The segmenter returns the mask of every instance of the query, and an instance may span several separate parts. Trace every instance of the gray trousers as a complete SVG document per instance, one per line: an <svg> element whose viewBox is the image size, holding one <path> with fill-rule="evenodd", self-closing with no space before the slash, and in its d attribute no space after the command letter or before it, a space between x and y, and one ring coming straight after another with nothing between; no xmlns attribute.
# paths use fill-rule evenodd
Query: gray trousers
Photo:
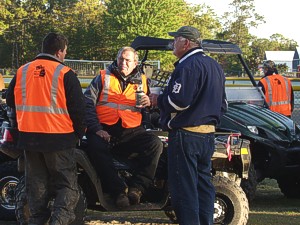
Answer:
<svg viewBox="0 0 300 225"><path fill-rule="evenodd" d="M36 225L43 225L49 222L49 225L69 225L75 218L74 210L79 198L79 194L77 180L77 174L74 149L68 149L63 151L45 152L25 151L25 172L26 190L30 212L29 225L33 224Z"/></svg>

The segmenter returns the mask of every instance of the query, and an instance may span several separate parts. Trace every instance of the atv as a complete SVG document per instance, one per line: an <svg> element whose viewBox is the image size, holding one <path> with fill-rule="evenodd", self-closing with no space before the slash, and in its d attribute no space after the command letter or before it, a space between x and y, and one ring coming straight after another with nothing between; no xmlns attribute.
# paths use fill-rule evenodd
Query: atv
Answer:
<svg viewBox="0 0 300 225"><path fill-rule="evenodd" d="M20 178L24 174L18 171L18 164L16 159L19 153L15 154L12 150L12 155L4 153L6 148L5 146L7 141L2 141L4 140L11 140L9 136L3 137L5 132L5 128L8 124L7 107L5 102L5 98L3 98L2 93L5 93L5 90L0 92L0 122L1 126L0 133L0 144L1 148L0 155L0 220L10 220L16 217L14 212L15 206L15 190ZM10 141L8 143L10 146Z"/></svg>
<svg viewBox="0 0 300 225"><path fill-rule="evenodd" d="M214 224L247 224L249 212L249 207L247 198L243 190L240 185L242 179L247 179L251 158L249 142L240 138L240 133L225 131L220 131L216 133L215 144L215 152L212 158L212 168L213 182L216 192L214 220ZM72 225L83 224L87 209L112 212L121 211L115 206L114 202L104 190L100 180L86 153L87 143L84 137L78 145L76 151L76 157L78 172L78 181L80 188L80 197L75 210L76 218ZM172 222L177 222L176 216L171 206L167 183L168 178L167 173L167 150L168 142L167 133L154 126L157 119L157 111L154 109L143 116L143 124L148 131L154 133L160 138L164 145L164 149L161 155L154 180L151 186L142 197L140 205L133 205L123 209L127 211L141 211L160 210L165 212ZM24 176L18 176L18 181L13 190L14 198L9 199L12 207L4 211L0 211L0 218L5 220L4 216L9 213L12 219L17 219L19 224L28 224L28 217L29 213L25 188ZM14 119L3 122L3 137L1 143L1 150L18 162L15 168L18 166L18 173L24 174L24 160L22 152L17 149L16 145L16 141L18 137L18 132L17 128L12 126ZM121 176L126 183L130 178L134 168L127 159L115 158L115 166ZM51 206L54 199L52 199L48 205ZM15 210L15 217L12 218L12 214ZM10 118L13 114L8 111Z"/></svg>
<svg viewBox="0 0 300 225"><path fill-rule="evenodd" d="M265 100L265 96L257 84L242 55L241 49L236 45L230 42L211 40L203 40L202 45L205 53L213 56L215 54L235 55L239 60L246 74L249 78L250 85L241 87L226 85L226 91L227 99L229 104L227 113L222 116L218 129L226 129L239 131L242 138L250 141L252 161L249 172L249 179L241 184L250 202L255 196L256 184L266 178L276 179L282 193L289 198L300 198L300 126L296 124L293 120L285 116L270 110ZM138 50L145 50L148 56L149 50L155 50L168 51L172 50L172 39L166 39L140 36L136 38L131 46ZM154 71L152 75L160 77L160 80L165 80L170 76L171 72L159 71Z"/></svg>

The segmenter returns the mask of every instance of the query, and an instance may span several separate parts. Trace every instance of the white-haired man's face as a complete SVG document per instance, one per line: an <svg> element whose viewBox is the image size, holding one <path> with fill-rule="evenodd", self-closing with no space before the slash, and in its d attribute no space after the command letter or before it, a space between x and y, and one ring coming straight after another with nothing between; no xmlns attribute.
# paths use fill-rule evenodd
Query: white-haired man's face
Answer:
<svg viewBox="0 0 300 225"><path fill-rule="evenodd" d="M117 64L120 71L126 76L128 76L134 70L137 65L137 63L139 62L135 61L135 56L134 52L130 51L124 51L117 59Z"/></svg>

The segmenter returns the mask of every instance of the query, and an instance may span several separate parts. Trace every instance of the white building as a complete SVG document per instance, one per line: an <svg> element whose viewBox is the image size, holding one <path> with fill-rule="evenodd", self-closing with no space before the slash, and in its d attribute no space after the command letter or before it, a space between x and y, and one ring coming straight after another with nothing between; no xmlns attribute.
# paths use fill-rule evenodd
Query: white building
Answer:
<svg viewBox="0 0 300 225"><path fill-rule="evenodd" d="M297 67L299 60L299 55L297 51L265 51L265 60L271 60L275 62L275 64L285 64L289 67L288 72L293 72L297 71Z"/></svg>

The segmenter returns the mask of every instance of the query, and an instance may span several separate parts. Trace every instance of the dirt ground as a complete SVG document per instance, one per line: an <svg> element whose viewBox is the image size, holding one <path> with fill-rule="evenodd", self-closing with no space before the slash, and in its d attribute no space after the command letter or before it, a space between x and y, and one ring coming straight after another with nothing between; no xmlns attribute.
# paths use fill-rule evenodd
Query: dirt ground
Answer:
<svg viewBox="0 0 300 225"><path fill-rule="evenodd" d="M164 212L158 211L136 212L138 211L130 212L114 212L106 213L88 210L86 219L84 225L169 225L174 224L165 216ZM18 224L14 221L0 221L0 225L16 225Z"/></svg>
<svg viewBox="0 0 300 225"><path fill-rule="evenodd" d="M165 216L164 212L160 211L156 211L138 212L136 211L132 212L122 212L104 213L93 211L89 211L87 216L85 225L122 225L134 225L169 225L174 224Z"/></svg>

